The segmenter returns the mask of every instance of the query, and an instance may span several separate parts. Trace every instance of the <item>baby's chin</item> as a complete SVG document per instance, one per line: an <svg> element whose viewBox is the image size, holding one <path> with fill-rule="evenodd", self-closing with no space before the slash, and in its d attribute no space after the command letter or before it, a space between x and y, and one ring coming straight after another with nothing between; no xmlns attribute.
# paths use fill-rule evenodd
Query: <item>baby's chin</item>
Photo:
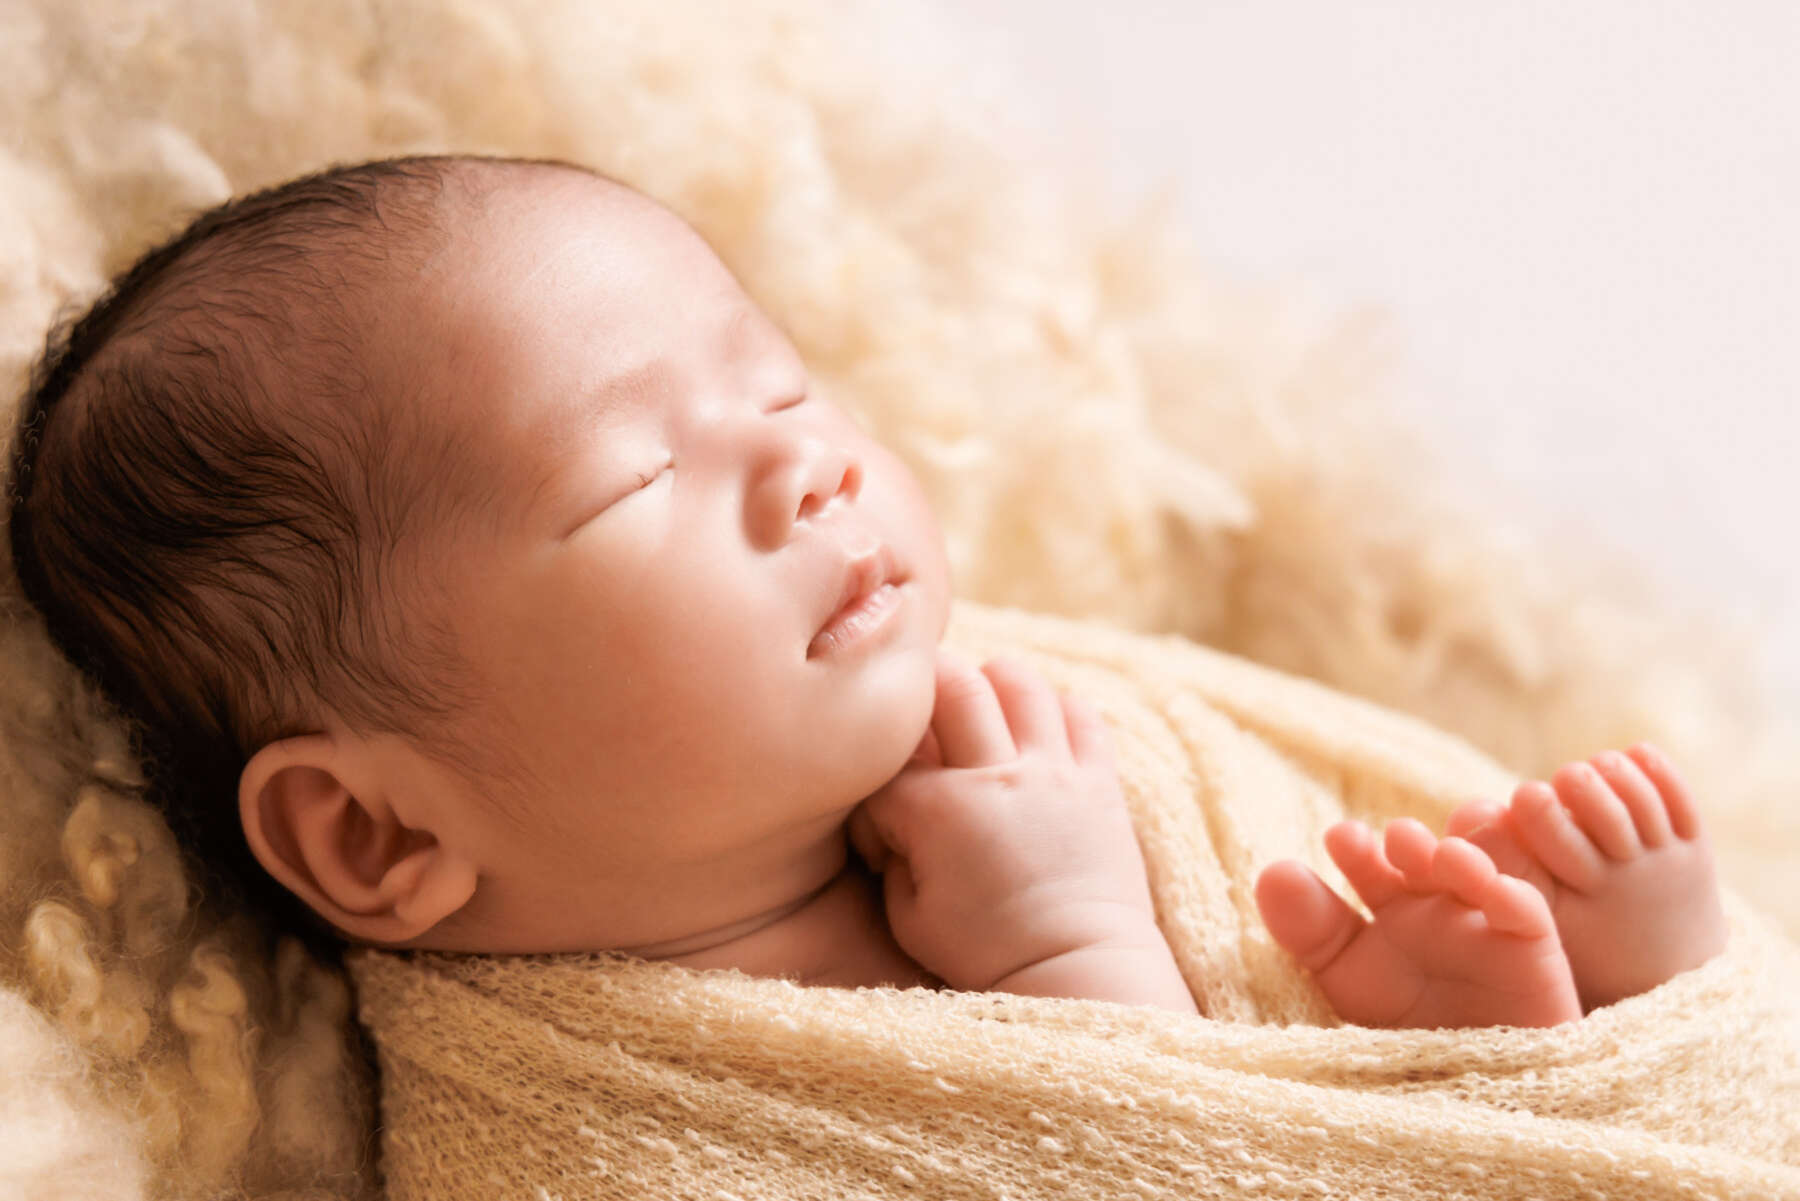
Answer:
<svg viewBox="0 0 1800 1201"><path fill-rule="evenodd" d="M880 788L900 773L917 750L930 727L936 699L936 643L900 651L896 670L889 678L879 718L865 736L866 755L858 757L867 774L856 782L857 800Z"/></svg>

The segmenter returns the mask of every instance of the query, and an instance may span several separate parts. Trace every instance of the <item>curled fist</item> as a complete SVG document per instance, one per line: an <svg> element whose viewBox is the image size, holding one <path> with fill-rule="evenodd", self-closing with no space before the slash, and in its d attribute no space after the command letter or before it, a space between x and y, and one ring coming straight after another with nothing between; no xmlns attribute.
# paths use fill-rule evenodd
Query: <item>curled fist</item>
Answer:
<svg viewBox="0 0 1800 1201"><path fill-rule="evenodd" d="M1123 801L1108 732L1098 713L1081 700L1059 693L1023 663L994 659L978 670L940 651L932 723L907 767L854 810L848 826L852 844L871 869L881 873L889 925L900 948L955 989L985 991L1009 975L1067 952L1094 946L1160 944L1143 859Z"/></svg>

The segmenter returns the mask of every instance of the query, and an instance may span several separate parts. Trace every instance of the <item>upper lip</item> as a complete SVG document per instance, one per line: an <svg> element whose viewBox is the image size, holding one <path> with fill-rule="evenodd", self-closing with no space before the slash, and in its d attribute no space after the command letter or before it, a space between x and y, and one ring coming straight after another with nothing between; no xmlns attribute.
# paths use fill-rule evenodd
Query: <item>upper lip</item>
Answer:
<svg viewBox="0 0 1800 1201"><path fill-rule="evenodd" d="M848 560L841 570L840 582L832 607L818 625L819 632L830 625L837 617L886 583L895 580L898 573L893 553L886 544L882 543L872 550Z"/></svg>

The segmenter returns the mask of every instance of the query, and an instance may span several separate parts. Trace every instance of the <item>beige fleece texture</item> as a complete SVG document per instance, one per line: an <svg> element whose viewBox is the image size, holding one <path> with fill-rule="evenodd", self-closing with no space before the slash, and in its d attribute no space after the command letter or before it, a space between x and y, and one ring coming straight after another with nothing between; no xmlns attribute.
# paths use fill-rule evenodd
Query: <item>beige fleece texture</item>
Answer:
<svg viewBox="0 0 1800 1201"><path fill-rule="evenodd" d="M1800 1197L1800 949L1732 899L1733 935L1723 955L1646 993L1554 1030L1381 1031L1336 1024L1309 979L1263 930L1251 893L1256 873L1347 815L1376 820L1407 813L1440 819L1468 792L1508 792L1510 776L1466 744L1412 719L1190 643L965 602L958 607L948 641L976 657L1013 653L1100 707L1114 733L1124 791L1146 859L1159 921L1204 1018L1106 1003L908 990L819 988L615 956L462 956L356 951L348 959L382 1070L383 1143L390 1201L445 1198L476 1182L496 1201L559 1197L911 1198L1548 1198Z"/></svg>
<svg viewBox="0 0 1800 1201"><path fill-rule="evenodd" d="M332 162L441 149L560 156L596 166L651 193L690 220L790 335L821 379L917 472L943 521L959 596L1191 637L1429 719L1524 774L1644 737L1664 745L1700 788L1729 882L1800 931L1800 736L1750 686L1755 643L1714 622L1679 619L1571 546L1535 544L1511 526L1505 498L1410 434L1388 404L1400 330L1292 287L1231 282L1199 259L1163 200L1109 216L1083 170L1049 163L1058 135L1011 116L1000 80L903 3L740 0L0 0L0 409L8 416L50 323L203 206ZM341 969L262 944L248 924L209 905L158 816L144 805L122 730L49 647L0 564L0 1197L373 1199L380 1186L367 1152L375 1098Z"/></svg>

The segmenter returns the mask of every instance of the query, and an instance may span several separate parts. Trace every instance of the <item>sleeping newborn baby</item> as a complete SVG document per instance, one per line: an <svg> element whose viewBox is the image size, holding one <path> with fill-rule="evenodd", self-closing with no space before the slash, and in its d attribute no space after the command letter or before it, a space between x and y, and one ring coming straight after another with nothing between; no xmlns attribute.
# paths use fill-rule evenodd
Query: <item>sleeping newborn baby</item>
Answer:
<svg viewBox="0 0 1800 1201"><path fill-rule="evenodd" d="M1099 998L1196 1011L1156 919L1101 716L1013 660L968 664L939 649L951 605L946 551L919 484L819 388L790 342L689 225L636 191L562 163L416 158L338 169L218 208L129 272L40 369L17 442L11 540L21 582L65 651L102 683L188 790L173 817L196 855L228 879L234 857L253 863L342 939L381 946L499 953L599 950L836 986L890 984ZM1553 1025L1658 983L1720 951L1727 931L1694 801L1670 763L1643 744L1459 809L1441 840L1416 820L1334 826L1326 843L1367 914L1297 861L1269 865L1255 887L1262 919L1347 1021L1376 1026Z"/></svg>

